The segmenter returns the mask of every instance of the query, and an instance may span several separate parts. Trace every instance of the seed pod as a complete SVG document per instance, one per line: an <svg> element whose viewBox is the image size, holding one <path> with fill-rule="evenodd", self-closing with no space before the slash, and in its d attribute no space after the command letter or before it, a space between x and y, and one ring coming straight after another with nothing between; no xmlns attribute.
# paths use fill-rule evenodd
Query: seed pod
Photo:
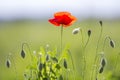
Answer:
<svg viewBox="0 0 120 80"><path fill-rule="evenodd" d="M113 49L115 46L115 44L113 40L110 40L110 45Z"/></svg>
<svg viewBox="0 0 120 80"><path fill-rule="evenodd" d="M23 49L22 50L21 52L21 56L24 60L25 56L25 53Z"/></svg>
<svg viewBox="0 0 120 80"><path fill-rule="evenodd" d="M102 73L104 69L104 67L101 67L99 71L99 73Z"/></svg>
<svg viewBox="0 0 120 80"><path fill-rule="evenodd" d="M103 68L106 64L106 62L105 58L102 58L101 63L101 64Z"/></svg>
<svg viewBox="0 0 120 80"><path fill-rule="evenodd" d="M64 68L68 69L67 68L67 62L65 58L64 60Z"/></svg>
<svg viewBox="0 0 120 80"><path fill-rule="evenodd" d="M99 22L102 27L102 21L99 21Z"/></svg>
<svg viewBox="0 0 120 80"><path fill-rule="evenodd" d="M11 64L10 60L8 59L7 58L6 64L7 68L10 68Z"/></svg>
<svg viewBox="0 0 120 80"><path fill-rule="evenodd" d="M80 27L78 28L73 29L72 34L78 34L80 30Z"/></svg>
<svg viewBox="0 0 120 80"><path fill-rule="evenodd" d="M88 35L90 38L91 34L91 30L88 30Z"/></svg>
<svg viewBox="0 0 120 80"><path fill-rule="evenodd" d="M44 65L40 62L38 66L40 72L42 70L43 66Z"/></svg>

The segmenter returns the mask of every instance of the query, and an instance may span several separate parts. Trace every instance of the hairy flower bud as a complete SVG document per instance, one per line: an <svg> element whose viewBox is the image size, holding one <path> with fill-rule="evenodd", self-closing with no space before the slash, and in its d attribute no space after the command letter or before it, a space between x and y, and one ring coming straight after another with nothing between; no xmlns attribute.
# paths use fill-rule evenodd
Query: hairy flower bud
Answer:
<svg viewBox="0 0 120 80"><path fill-rule="evenodd" d="M113 49L115 46L115 44L113 40L110 40L110 45Z"/></svg>
<svg viewBox="0 0 120 80"><path fill-rule="evenodd" d="M21 52L21 56L24 60L25 56L25 53L23 49Z"/></svg>
<svg viewBox="0 0 120 80"><path fill-rule="evenodd" d="M11 64L10 60L8 59L7 58L6 64L7 68L10 68Z"/></svg>
<svg viewBox="0 0 120 80"><path fill-rule="evenodd" d="M91 34L91 30L88 30L88 35L90 38Z"/></svg>
<svg viewBox="0 0 120 80"><path fill-rule="evenodd" d="M72 34L78 34L80 30L80 27L73 29Z"/></svg>

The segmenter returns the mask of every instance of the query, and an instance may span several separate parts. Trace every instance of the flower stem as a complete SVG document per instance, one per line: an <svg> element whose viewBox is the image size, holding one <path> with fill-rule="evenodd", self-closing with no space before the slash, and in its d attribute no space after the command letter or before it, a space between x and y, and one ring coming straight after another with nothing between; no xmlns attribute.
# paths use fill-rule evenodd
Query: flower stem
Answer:
<svg viewBox="0 0 120 80"><path fill-rule="evenodd" d="M62 53L62 46L63 40L62 42L63 38L62 40L63 36L63 24L61 27L61 55Z"/></svg>
<svg viewBox="0 0 120 80"><path fill-rule="evenodd" d="M84 46L83 36L83 32L82 29L80 30L81 34L82 46Z"/></svg>
<svg viewBox="0 0 120 80"><path fill-rule="evenodd" d="M82 57L83 62L83 66L84 64L82 71L82 76L83 80L84 80L85 76L85 70L86 62L84 52L84 48L85 48L84 44L83 31L81 28L80 33L81 31L81 35L82 47L82 53L83 59Z"/></svg>
<svg viewBox="0 0 120 80"><path fill-rule="evenodd" d="M100 30L102 31L100 31L99 40L98 38L96 49L94 61L93 65L95 66L95 65L98 66L96 65L97 59L98 48L100 41L100 40L102 36L103 28L102 25ZM92 79L93 77L94 70L95 70L95 74L97 73L97 67L94 68L96 69L93 69L92 68L91 76L91 80L94 80ZM97 75L95 75L95 78L96 80Z"/></svg>
<svg viewBox="0 0 120 80"><path fill-rule="evenodd" d="M67 50L70 55L70 57L72 62L73 70L74 79L72 80L76 80L76 76L75 78L76 72L75 67L72 55L70 50L69 49Z"/></svg>
<svg viewBox="0 0 120 80"><path fill-rule="evenodd" d="M89 36L86 43L85 42L85 46L83 48L83 54L84 54L83 58L84 62L83 73L83 80L85 80L86 67L86 57L85 50L88 44L90 37L91 36Z"/></svg>
<svg viewBox="0 0 120 80"><path fill-rule="evenodd" d="M104 40L102 51L104 52L105 44L107 39L111 40L112 39L108 36L106 36Z"/></svg>
<svg viewBox="0 0 120 80"><path fill-rule="evenodd" d="M119 61L120 51L117 56L116 57L116 58L113 71L115 73L117 69L117 65Z"/></svg>

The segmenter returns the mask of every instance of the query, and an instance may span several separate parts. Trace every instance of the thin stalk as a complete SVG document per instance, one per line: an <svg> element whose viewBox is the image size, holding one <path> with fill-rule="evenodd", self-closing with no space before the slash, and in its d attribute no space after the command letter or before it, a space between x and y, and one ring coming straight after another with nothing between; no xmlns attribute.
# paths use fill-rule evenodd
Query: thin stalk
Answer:
<svg viewBox="0 0 120 80"><path fill-rule="evenodd" d="M74 80L76 80L75 77L76 72L75 74L75 68L74 63L71 52L69 49L67 50L70 55L73 67L73 70L74 74L73 72L74 78Z"/></svg>
<svg viewBox="0 0 120 80"><path fill-rule="evenodd" d="M90 37L88 37L87 41L84 47L84 52L88 44Z"/></svg>
<svg viewBox="0 0 120 80"><path fill-rule="evenodd" d="M81 28L80 30L81 34L82 46L84 46L83 36L83 32Z"/></svg>
<svg viewBox="0 0 120 80"><path fill-rule="evenodd" d="M101 36L102 38L103 27L101 25L100 33L97 43L95 55L93 66L94 65L98 66L96 65L97 59L98 47L100 42ZM91 80L94 80L92 79L93 77L94 69L96 74L97 69L95 66L95 69L94 68L91 72ZM96 80L96 76L95 74L95 78Z"/></svg>
<svg viewBox="0 0 120 80"><path fill-rule="evenodd" d="M62 50L63 38L62 40L63 36L63 24L61 27L61 52L62 54Z"/></svg>
<svg viewBox="0 0 120 80"><path fill-rule="evenodd" d="M72 56L71 51L69 49L67 50L70 55L73 67L73 70L75 70L75 68Z"/></svg>
<svg viewBox="0 0 120 80"><path fill-rule="evenodd" d="M86 43L85 44L84 49L83 47L83 51L84 57L83 56L84 61L83 74L83 80L85 79L86 66L86 57L85 50L88 44L90 37L91 36L89 36Z"/></svg>
<svg viewBox="0 0 120 80"><path fill-rule="evenodd" d="M111 40L112 39L108 36L106 36L106 38L104 40L102 51L104 52L105 44L107 39Z"/></svg>
<svg viewBox="0 0 120 80"><path fill-rule="evenodd" d="M63 53L62 52L62 48L63 44L62 46L63 42L63 38L62 40L63 36L63 24L61 27L61 32L60 39L61 37L60 44L60 54L61 52L60 56L59 54L60 58L58 63L60 63L62 59Z"/></svg>
<svg viewBox="0 0 120 80"><path fill-rule="evenodd" d="M117 69L117 64L119 60L120 53L119 51L118 56L116 56L116 58L114 68L113 72L115 73Z"/></svg>
<svg viewBox="0 0 120 80"><path fill-rule="evenodd" d="M84 53L83 55L84 51L84 42L83 35L83 31L84 30L80 29L81 35L82 47L82 49L83 47L82 52L84 63L84 65L82 75L83 80L84 80L84 71L86 63L86 61L84 57Z"/></svg>

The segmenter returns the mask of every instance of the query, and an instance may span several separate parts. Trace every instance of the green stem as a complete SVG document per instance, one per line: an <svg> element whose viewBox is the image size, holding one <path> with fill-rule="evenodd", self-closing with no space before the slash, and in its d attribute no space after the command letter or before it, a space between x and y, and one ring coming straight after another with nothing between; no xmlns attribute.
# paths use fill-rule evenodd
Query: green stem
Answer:
<svg viewBox="0 0 120 80"><path fill-rule="evenodd" d="M117 63L119 62L119 58L120 54L119 52L117 57L116 55L116 59L113 71L115 73L117 69Z"/></svg>
<svg viewBox="0 0 120 80"><path fill-rule="evenodd" d="M83 36L83 32L81 28L80 30L81 34L82 46L84 46Z"/></svg>
<svg viewBox="0 0 120 80"><path fill-rule="evenodd" d="M83 80L84 80L84 76L86 76L84 74L85 70L86 62L84 54L84 48L85 48L84 44L83 31L84 30L80 29L81 35L82 47L82 52L84 64L83 69L82 76Z"/></svg>
<svg viewBox="0 0 120 80"><path fill-rule="evenodd" d="M74 71L75 69L74 63L71 52L69 49L67 50L70 55L72 61L73 69Z"/></svg>
<svg viewBox="0 0 120 80"><path fill-rule="evenodd" d="M112 39L108 36L107 35L104 41L102 50L104 53L105 44L107 39L111 40Z"/></svg>
<svg viewBox="0 0 120 80"><path fill-rule="evenodd" d="M86 66L86 57L85 50L88 44L90 37L88 37L87 42L86 42L84 47L83 50L83 54L84 54L83 58L84 62L83 73L83 80L85 79Z"/></svg>
<svg viewBox="0 0 120 80"><path fill-rule="evenodd" d="M74 80L77 80L75 78L76 72L74 63L72 55L70 50L69 49L67 50L70 55L73 67L73 70Z"/></svg>
<svg viewBox="0 0 120 80"><path fill-rule="evenodd" d="M63 40L62 42L63 38L62 40L63 36L63 24L61 27L61 54L62 52L62 44Z"/></svg>
<svg viewBox="0 0 120 80"><path fill-rule="evenodd" d="M88 37L87 41L84 47L84 52L88 44L90 37Z"/></svg>
<svg viewBox="0 0 120 80"><path fill-rule="evenodd" d="M96 48L95 56L93 65L96 66L97 66L96 64L97 60L98 47L100 42L101 36L102 38L103 27L101 25L101 27L100 31L101 29L99 37ZM92 70L91 75L91 80L94 80L92 79L93 77L94 70L95 70L95 73L96 74L97 70L97 68L95 67L96 68ZM97 75L96 75L95 74L95 79L96 79Z"/></svg>

